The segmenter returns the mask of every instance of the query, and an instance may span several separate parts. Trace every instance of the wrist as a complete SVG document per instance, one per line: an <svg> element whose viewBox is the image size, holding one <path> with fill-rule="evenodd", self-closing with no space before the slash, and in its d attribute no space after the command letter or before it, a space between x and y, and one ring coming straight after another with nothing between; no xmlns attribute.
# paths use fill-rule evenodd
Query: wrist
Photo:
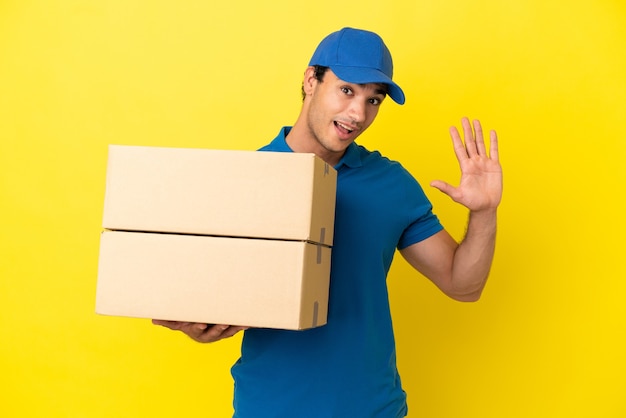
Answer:
<svg viewBox="0 0 626 418"><path fill-rule="evenodd" d="M473 217L488 218L496 218L497 216L497 207L492 207L494 208L487 208L476 210L471 210L469 211L470 217L475 218Z"/></svg>

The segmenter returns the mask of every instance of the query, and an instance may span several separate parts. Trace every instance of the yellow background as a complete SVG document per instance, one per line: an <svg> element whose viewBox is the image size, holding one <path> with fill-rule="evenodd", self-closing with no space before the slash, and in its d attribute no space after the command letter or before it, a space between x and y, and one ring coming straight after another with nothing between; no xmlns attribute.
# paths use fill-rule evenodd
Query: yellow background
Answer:
<svg viewBox="0 0 626 418"><path fill-rule="evenodd" d="M235 1L231 2L140 0L3 0L0 6L0 417L109 417L230 416L232 389L229 367L238 355L239 337L213 345L202 345L143 320L96 316L94 310L98 244L102 211L107 143L253 150L272 139L281 125L292 124L299 110L301 77L313 49L325 34L348 25L375 30L383 36L395 57L396 78L408 97L405 107L388 101L361 143L399 160L422 182L442 221L456 238L462 236L467 213L427 184L436 177L456 183L459 173L446 130L463 116L480 117L487 128L497 128L505 174L505 197L501 208L497 255L488 287L479 304L463 304L449 301L398 257L389 276L400 367L412 417L626 417L626 328L624 246L625 226L626 140L623 133L626 97L626 4L622 0L435 1Z"/></svg>

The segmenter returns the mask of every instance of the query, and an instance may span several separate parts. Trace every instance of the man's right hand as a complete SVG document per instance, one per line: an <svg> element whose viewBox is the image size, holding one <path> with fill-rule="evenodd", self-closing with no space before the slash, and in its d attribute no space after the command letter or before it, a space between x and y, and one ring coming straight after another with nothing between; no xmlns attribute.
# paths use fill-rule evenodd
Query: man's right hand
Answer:
<svg viewBox="0 0 626 418"><path fill-rule="evenodd" d="M216 325L200 323L159 320L153 319L152 324L163 326L169 329L182 332L194 340L201 343L209 343L219 341L219 340L231 337L240 331L247 329L249 327L239 326L233 326L217 324Z"/></svg>

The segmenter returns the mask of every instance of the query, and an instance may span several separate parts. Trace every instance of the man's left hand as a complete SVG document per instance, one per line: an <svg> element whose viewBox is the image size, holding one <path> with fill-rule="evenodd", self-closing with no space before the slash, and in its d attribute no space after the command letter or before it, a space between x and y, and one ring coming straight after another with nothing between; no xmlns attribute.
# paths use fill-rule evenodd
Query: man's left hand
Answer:
<svg viewBox="0 0 626 418"><path fill-rule="evenodd" d="M495 210L501 201L503 184L502 179L502 170L499 160L497 135L495 131L490 131L490 147L488 151L484 141L481 123L477 120L473 120L473 129L468 118L462 118L462 124L464 135L464 142L456 127L451 127L450 131L455 153L461 169L461 178L459 186L455 187L441 180L432 180L431 185L449 196L456 202L466 206L470 211L478 212L485 210Z"/></svg>

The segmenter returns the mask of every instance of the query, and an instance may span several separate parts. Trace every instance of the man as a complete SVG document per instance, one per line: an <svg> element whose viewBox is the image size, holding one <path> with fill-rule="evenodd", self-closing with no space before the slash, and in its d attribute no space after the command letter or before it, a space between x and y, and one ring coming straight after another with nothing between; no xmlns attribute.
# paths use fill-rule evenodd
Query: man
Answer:
<svg viewBox="0 0 626 418"><path fill-rule="evenodd" d="M404 93L392 79L393 69L391 56L382 39L372 32L345 28L326 37L317 48L305 72L302 88L304 98L301 112L293 127L285 127L263 151L313 152L338 170L337 197L328 322L325 326L304 331L249 329L244 334L241 357L232 368L235 385L235 418L283 417L292 418L325 418L405 417L407 413L406 397L396 367L396 351L386 285L386 276L397 248L416 270L422 273L447 295L459 301L477 301L484 287L493 258L496 230L496 213L502 190L502 174L498 158L496 133L491 131L489 154L486 148L480 123L463 118L464 143L455 127L450 130L455 152L462 171L460 184L457 188L441 181L432 181L432 185L469 209L469 220L466 235L460 245L442 228L418 182L399 164L357 145L354 140L371 125L387 96L401 105L405 100ZM169 328L182 331L198 342L211 342L232 336L245 327L154 321Z"/></svg>

